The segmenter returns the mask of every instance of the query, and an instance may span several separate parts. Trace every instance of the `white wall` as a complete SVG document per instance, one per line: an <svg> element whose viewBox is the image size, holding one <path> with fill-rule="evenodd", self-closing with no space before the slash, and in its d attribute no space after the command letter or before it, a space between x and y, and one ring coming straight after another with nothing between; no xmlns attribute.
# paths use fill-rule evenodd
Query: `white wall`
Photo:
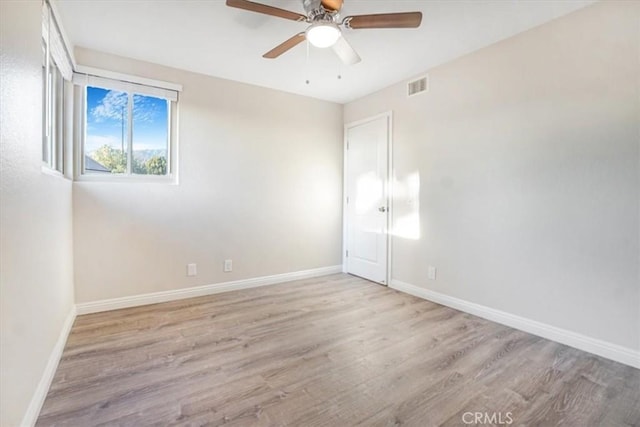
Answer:
<svg viewBox="0 0 640 427"><path fill-rule="evenodd" d="M398 194L393 202L395 230L392 273L394 279L633 349L640 350L640 212L639 208L640 186L640 2L602 2L429 71L430 92L407 99L405 81L344 106L346 123L389 110L394 114L394 165ZM413 178L419 183L419 195L413 199L407 191ZM427 265L438 267L437 281L427 281Z"/></svg>
<svg viewBox="0 0 640 427"><path fill-rule="evenodd" d="M33 396L66 318L73 306L72 229L72 183L64 178L44 174L41 169L41 105L42 99L41 48L41 3L37 1L4 1L0 2L1 79L0 84L0 357L0 426L14 426L20 423Z"/></svg>
<svg viewBox="0 0 640 427"><path fill-rule="evenodd" d="M79 64L182 84L184 88L179 100L179 185L81 182L74 183L74 228L76 299L79 303L337 265L341 263L342 105L335 104L109 55L79 48L75 55ZM198 263L198 277L186 277L186 263ZM222 273L225 258L233 259L233 273Z"/></svg>

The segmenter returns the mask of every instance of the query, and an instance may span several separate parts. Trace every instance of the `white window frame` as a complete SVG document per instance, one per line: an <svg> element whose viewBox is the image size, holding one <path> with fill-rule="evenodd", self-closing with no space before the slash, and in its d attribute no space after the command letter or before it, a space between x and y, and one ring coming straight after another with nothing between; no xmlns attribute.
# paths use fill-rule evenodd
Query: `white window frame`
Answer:
<svg viewBox="0 0 640 427"><path fill-rule="evenodd" d="M178 134L177 130L178 92L182 89L181 85L85 67L77 66L83 73L74 73L73 80L76 92L75 101L76 134L75 143L75 174L74 179L78 181L119 182L150 182L170 184L178 184ZM127 109L127 172L122 174L85 173L85 149L87 114L87 86L119 91L127 93L128 98ZM168 116L167 175L132 174L133 158L133 94L151 96L168 100Z"/></svg>
<svg viewBox="0 0 640 427"><path fill-rule="evenodd" d="M44 1L42 11L43 71L43 86L42 109L43 113L42 130L42 150L43 172L61 176L64 176L66 167L65 162L65 121L67 120L65 108L65 87L66 81L71 79L73 66L70 58L59 26L48 1Z"/></svg>
<svg viewBox="0 0 640 427"><path fill-rule="evenodd" d="M60 168L58 160L60 142L58 125L61 111L57 111L58 102L56 90L56 81L54 81L54 74L59 77L59 72L50 55L49 46L47 40L43 38L43 106L42 139L42 154L43 168L51 172L64 173L64 168Z"/></svg>

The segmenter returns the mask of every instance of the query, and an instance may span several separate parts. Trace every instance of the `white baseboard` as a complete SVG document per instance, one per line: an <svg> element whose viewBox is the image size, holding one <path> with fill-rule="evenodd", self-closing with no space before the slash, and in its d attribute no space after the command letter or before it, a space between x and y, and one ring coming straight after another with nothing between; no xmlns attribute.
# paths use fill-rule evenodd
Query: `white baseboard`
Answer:
<svg viewBox="0 0 640 427"><path fill-rule="evenodd" d="M175 290L157 292L139 295L76 304L77 314L80 315L158 303L213 294L274 284L338 273L342 272L342 265L327 267L248 279L226 282Z"/></svg>
<svg viewBox="0 0 640 427"><path fill-rule="evenodd" d="M443 305L517 329L557 342L640 369L640 352L632 349L614 344L550 325L470 302L396 280L392 280L390 286L391 288Z"/></svg>
<svg viewBox="0 0 640 427"><path fill-rule="evenodd" d="M35 425L41 409L55 374L68 337L76 317L76 308L74 304L69 312L63 324L61 331L48 359L45 369L38 384L25 414L20 425L23 427L30 427Z"/></svg>

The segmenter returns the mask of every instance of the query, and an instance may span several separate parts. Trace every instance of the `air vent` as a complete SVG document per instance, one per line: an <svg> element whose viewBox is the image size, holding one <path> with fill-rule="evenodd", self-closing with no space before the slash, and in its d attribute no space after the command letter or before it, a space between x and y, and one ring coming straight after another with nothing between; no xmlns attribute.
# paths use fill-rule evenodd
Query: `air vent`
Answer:
<svg viewBox="0 0 640 427"><path fill-rule="evenodd" d="M408 96L413 96L418 94L423 93L428 91L428 76L425 76L418 79L411 81L407 84Z"/></svg>

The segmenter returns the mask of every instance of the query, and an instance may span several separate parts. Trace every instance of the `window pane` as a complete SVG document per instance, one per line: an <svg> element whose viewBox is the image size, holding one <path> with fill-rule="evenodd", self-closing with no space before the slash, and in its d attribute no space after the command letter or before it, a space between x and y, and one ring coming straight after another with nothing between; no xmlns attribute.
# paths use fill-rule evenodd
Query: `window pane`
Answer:
<svg viewBox="0 0 640 427"><path fill-rule="evenodd" d="M87 87L86 132L84 152L85 156L84 163L86 173L127 173L128 107L128 98L127 93L94 87Z"/></svg>
<svg viewBox="0 0 640 427"><path fill-rule="evenodd" d="M53 109L51 122L52 126L51 132L52 138L52 148L53 162L52 167L63 174L64 152L64 81L63 77L52 58L50 59L50 66L52 73L53 85L52 109Z"/></svg>
<svg viewBox="0 0 640 427"><path fill-rule="evenodd" d="M168 101L164 99L135 94L133 94L133 159L132 170L134 174L167 175L168 151Z"/></svg>
<svg viewBox="0 0 640 427"><path fill-rule="evenodd" d="M42 125L42 161L49 165L49 139L48 135L49 133L48 120L49 108L48 99L49 101L48 93L49 89L47 69L47 51L45 42L43 39L42 50L42 80L43 96L42 100L43 104Z"/></svg>

